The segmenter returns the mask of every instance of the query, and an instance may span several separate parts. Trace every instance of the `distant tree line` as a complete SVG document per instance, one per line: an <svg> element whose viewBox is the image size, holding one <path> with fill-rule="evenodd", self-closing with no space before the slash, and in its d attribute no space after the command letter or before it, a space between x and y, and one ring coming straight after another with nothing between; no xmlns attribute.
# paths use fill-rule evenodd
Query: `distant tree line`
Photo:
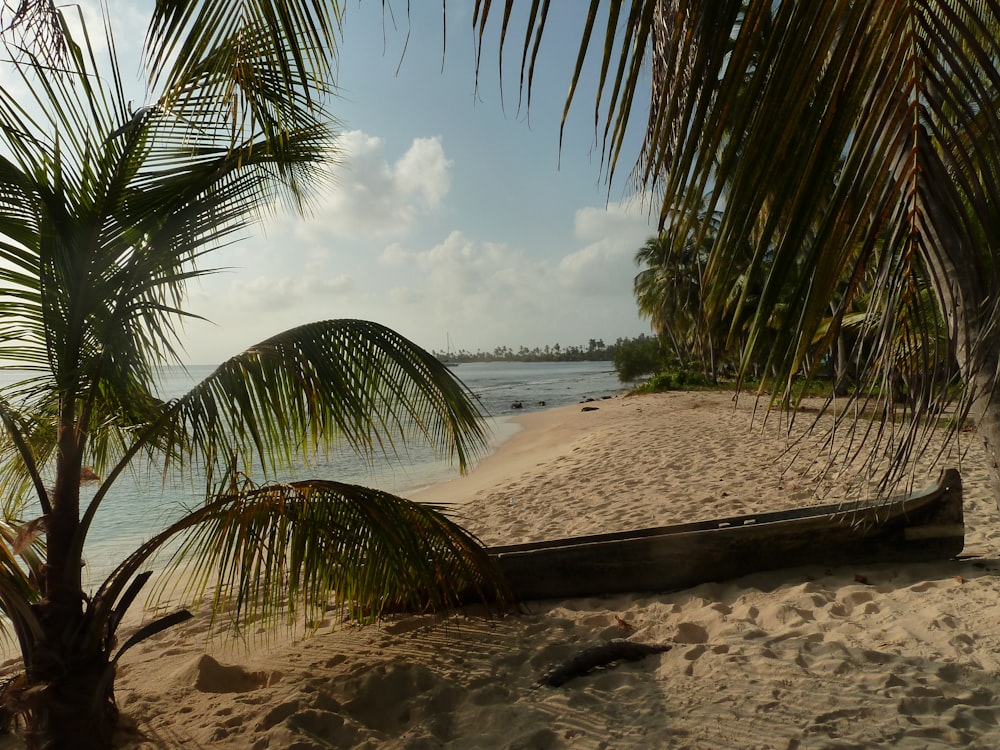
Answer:
<svg viewBox="0 0 1000 750"><path fill-rule="evenodd" d="M506 346L499 346L491 351L478 350L473 353L461 348L456 352L444 352L432 350L433 355L443 362L461 363L506 361L519 362L561 362L584 361L613 361L617 344L625 340L620 338L616 344L608 345L601 339L590 338L586 346L573 345L564 347L559 344L530 348L521 345L516 350Z"/></svg>

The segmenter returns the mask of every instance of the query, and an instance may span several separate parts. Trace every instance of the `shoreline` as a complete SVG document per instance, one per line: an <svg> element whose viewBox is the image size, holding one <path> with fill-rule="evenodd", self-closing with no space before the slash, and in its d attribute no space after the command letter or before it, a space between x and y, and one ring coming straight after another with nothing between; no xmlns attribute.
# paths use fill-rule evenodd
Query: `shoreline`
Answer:
<svg viewBox="0 0 1000 750"><path fill-rule="evenodd" d="M490 453L485 456L466 474L404 494L410 500L459 507L476 493L487 489L511 475L528 469L533 465L558 455L566 450L566 443L597 420L576 420L570 417L573 412L591 415L595 412L580 412L585 405L598 406L627 397L622 395L589 402L584 402L540 409L521 414L506 415L496 421L518 426L496 443Z"/></svg>
<svg viewBox="0 0 1000 750"><path fill-rule="evenodd" d="M530 602L522 614L490 620L468 613L405 616L362 628L323 619L309 637L279 633L268 643L249 631L243 640L207 641L211 628L206 612L129 650L122 661L117 694L127 726L124 748L151 750L179 747L268 748L378 747L393 750L478 747L484 750L677 747L718 750L888 746L908 750L937 746L994 747L1000 744L1000 612L1000 527L982 457L973 441L963 463L967 559L832 568L817 566L761 573L678 591ZM591 412L582 403L516 416L523 428L482 461L470 475L412 494L422 500L448 501L455 518L488 544L512 543L801 505L846 493L853 470L845 463L834 476L824 472L826 457L807 444L792 452L780 420L751 425L752 397L734 404L730 393L675 392L601 400ZM573 680L559 689L537 686L547 670L612 637L672 646L669 651Z"/></svg>
<svg viewBox="0 0 1000 750"><path fill-rule="evenodd" d="M557 537L617 531L855 499L880 499L877 481L838 456L831 472L822 429L810 437L807 429L815 415L798 418L790 427L783 412L763 416L753 395L737 396L731 391L674 391L654 394L621 395L596 401L556 407L511 417L522 428L481 461L470 474L408 494L411 499L438 504L489 545L512 544ZM933 482L938 473L924 460L910 479L917 490ZM941 466L962 464L954 449ZM972 462L975 479L985 476L985 469Z"/></svg>

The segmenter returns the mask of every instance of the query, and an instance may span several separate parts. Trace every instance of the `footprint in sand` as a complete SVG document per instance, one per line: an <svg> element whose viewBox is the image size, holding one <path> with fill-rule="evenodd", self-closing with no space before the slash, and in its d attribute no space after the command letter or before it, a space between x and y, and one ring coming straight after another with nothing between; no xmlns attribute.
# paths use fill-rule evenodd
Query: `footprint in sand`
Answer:
<svg viewBox="0 0 1000 750"><path fill-rule="evenodd" d="M846 616L852 615L857 608L861 607L864 614L878 614L880 611L880 606L874 602L875 595L870 590L863 588L851 588L838 596L838 600L846 610Z"/></svg>
<svg viewBox="0 0 1000 750"><path fill-rule="evenodd" d="M300 703L296 700L292 700L278 705L270 710L257 722L256 727L258 731L266 731L284 721L299 710Z"/></svg>
<svg viewBox="0 0 1000 750"><path fill-rule="evenodd" d="M237 693L248 692L280 682L282 675L277 672L248 672L238 665L228 666L223 665L208 655L203 655L190 662L175 673L174 679L178 684L191 685L200 692L213 693Z"/></svg>
<svg viewBox="0 0 1000 750"><path fill-rule="evenodd" d="M953 616L946 614L932 619L929 625L929 629L953 630L958 628L959 624Z"/></svg>
<svg viewBox="0 0 1000 750"><path fill-rule="evenodd" d="M683 622L678 625L677 631L673 639L676 643L695 644L702 644L707 642L708 638L708 631L702 626L692 622Z"/></svg>
<svg viewBox="0 0 1000 750"><path fill-rule="evenodd" d="M960 654L969 654L976 650L976 641L974 637L966 633L962 633L955 636L949 640L949 644L953 646Z"/></svg>

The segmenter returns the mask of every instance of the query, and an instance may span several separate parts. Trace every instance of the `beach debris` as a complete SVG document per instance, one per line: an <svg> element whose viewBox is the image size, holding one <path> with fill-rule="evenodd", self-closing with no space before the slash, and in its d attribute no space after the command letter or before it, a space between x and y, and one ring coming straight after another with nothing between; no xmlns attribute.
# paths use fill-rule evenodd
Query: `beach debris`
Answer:
<svg viewBox="0 0 1000 750"><path fill-rule="evenodd" d="M19 554L33 544L46 530L46 526L47 516L42 516L26 523L20 526L17 531L17 535L14 540L12 547L14 554Z"/></svg>
<svg viewBox="0 0 1000 750"><path fill-rule="evenodd" d="M623 630L627 632L632 632L636 630L636 626L631 623L620 616L616 614L615 619L619 627Z"/></svg>
<svg viewBox="0 0 1000 750"><path fill-rule="evenodd" d="M26 674L22 671L6 675L0 682L0 735L6 735L12 733L16 726L18 714L23 708L18 701L20 696L23 692L26 684Z"/></svg>
<svg viewBox="0 0 1000 750"><path fill-rule="evenodd" d="M595 411L599 410L599 407L588 406L584 406L581 410L582 412L586 412Z"/></svg>
<svg viewBox="0 0 1000 750"><path fill-rule="evenodd" d="M573 679L587 674L599 668L610 667L624 661L638 661L650 655L666 652L672 648L672 644L643 643L622 639L613 639L599 645L588 647L570 659L549 671L539 679L538 684L553 687L558 687Z"/></svg>
<svg viewBox="0 0 1000 750"><path fill-rule="evenodd" d="M857 573L854 577L854 581L860 584L866 585L870 585L869 581L866 576Z"/></svg>

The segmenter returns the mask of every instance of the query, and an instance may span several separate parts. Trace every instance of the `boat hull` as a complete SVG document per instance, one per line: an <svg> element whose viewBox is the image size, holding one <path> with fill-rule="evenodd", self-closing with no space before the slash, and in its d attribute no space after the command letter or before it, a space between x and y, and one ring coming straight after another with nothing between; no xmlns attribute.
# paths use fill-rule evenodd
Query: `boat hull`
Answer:
<svg viewBox="0 0 1000 750"><path fill-rule="evenodd" d="M589 596L625 592L678 590L706 582L720 581L755 572L815 564L830 565L889 562L912 562L953 558L961 552L965 543L961 477L955 469L944 471L938 482L925 490L879 505L827 505L638 530L489 548L517 596L522 600Z"/></svg>

